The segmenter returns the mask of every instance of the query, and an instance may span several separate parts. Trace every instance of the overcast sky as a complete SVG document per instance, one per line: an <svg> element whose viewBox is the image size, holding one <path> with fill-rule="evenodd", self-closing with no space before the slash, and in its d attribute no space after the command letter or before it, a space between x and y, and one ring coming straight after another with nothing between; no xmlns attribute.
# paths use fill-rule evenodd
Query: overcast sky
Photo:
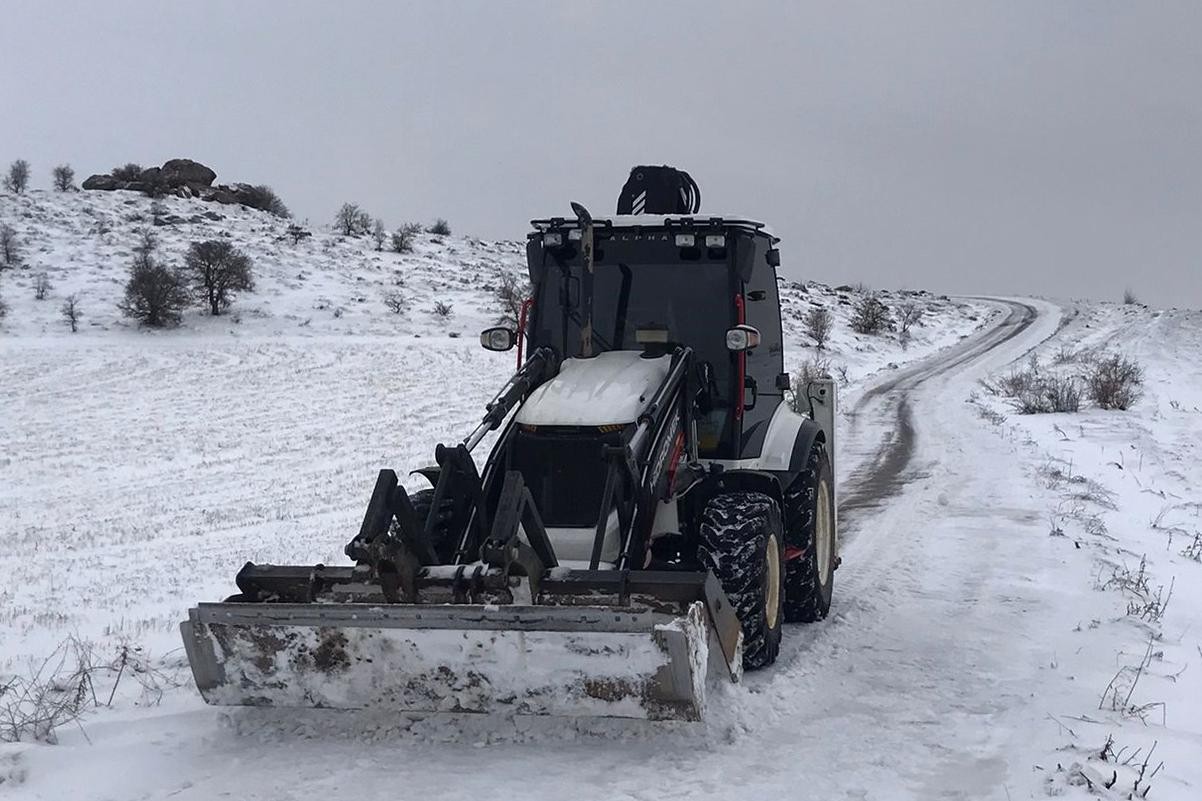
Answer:
<svg viewBox="0 0 1202 801"><path fill-rule="evenodd" d="M688 169L702 187L704 211L746 214L769 221L781 236L785 271L791 277L932 290L1119 298L1126 285L1154 304L1202 307L1202 2L787 2L595 3L201 2L5 1L0 66L0 163L23 156L33 164L36 186L48 186L51 166L70 161L81 178L130 160L148 165L181 155L205 162L224 180L269 183L299 217L324 224L343 201L355 200L389 223L447 217L457 233L519 239L533 216L567 212L570 198L610 213L631 165L664 162Z"/></svg>

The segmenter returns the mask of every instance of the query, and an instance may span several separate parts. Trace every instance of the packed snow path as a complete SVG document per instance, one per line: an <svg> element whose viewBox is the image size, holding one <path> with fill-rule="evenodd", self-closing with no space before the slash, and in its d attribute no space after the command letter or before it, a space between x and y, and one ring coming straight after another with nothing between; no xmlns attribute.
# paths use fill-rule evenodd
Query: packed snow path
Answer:
<svg viewBox="0 0 1202 801"><path fill-rule="evenodd" d="M89 723L90 747L81 737L25 754L33 783L15 790L35 797L310 798L315 794L402 798L472 798L491 795L554 799L587 795L591 798L1007 798L1016 778L1022 786L1042 751L1027 735L1047 714L1043 694L1056 691L1042 675L1050 632L1043 630L1045 607L1058 602L1039 575L1049 538L1020 464L996 455L998 441L963 400L978 379L1012 361L1055 331L1061 313L1049 304L1030 302L1032 313L1012 307L1001 324L849 401L855 411L843 436L839 473L855 503L843 520L843 566L837 574L835 611L825 623L790 627L778 666L715 695L709 722L702 728L638 726L624 722L502 721L450 717L419 720L313 712L211 709L178 695L150 710L100 716ZM905 459L897 457L889 443L906 441ZM890 498L876 507L872 503L887 486Z"/></svg>

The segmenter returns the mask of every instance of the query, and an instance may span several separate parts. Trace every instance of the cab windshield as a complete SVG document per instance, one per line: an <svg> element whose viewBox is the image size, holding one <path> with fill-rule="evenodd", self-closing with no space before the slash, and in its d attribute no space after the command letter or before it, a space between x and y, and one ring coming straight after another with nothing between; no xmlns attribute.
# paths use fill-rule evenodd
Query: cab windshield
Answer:
<svg viewBox="0 0 1202 801"><path fill-rule="evenodd" d="M729 292L727 268L724 263L684 263L668 264L596 264L594 270L593 299L593 352L612 350L642 350L635 333L642 328L663 328L670 343L691 346L699 356L714 362L714 371L724 371L728 353L725 347L725 331L733 321L733 295ZM548 345L565 357L580 356L580 326L585 314L580 305L580 266L572 265L565 270L550 264L536 299L536 318L530 333L533 345Z"/></svg>
<svg viewBox="0 0 1202 801"><path fill-rule="evenodd" d="M698 436L701 452L711 452L726 438L733 387L734 361L725 344L725 332L735 321L734 289L726 260L637 263L598 261L594 266L593 301L593 353L611 350L643 350L635 335L639 329L666 329L668 343L692 347L698 365L709 370L712 405L698 420ZM558 264L548 257L544 279L539 283L534 316L528 331L532 347L549 346L564 358L581 356L580 326L584 318L580 292L581 264Z"/></svg>

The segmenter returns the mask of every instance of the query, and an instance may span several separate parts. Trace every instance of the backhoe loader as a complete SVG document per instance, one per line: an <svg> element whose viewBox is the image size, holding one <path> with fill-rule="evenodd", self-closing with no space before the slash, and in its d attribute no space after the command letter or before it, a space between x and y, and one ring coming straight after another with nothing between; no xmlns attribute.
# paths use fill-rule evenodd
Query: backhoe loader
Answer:
<svg viewBox="0 0 1202 801"><path fill-rule="evenodd" d="M744 217L699 214L700 192L688 174L666 167L636 167L622 192L617 216L595 217L575 203L571 215L534 219L526 244L532 296L519 327L484 330L480 343L490 351L519 350L517 370L486 407L480 424L457 444L436 446L433 465L412 473L428 489L409 491L393 469L381 469L360 528L345 547L348 564L288 566L246 563L235 579L238 592L222 602L198 604L180 628L199 692L209 704L371 708L426 712L590 715L681 720L701 720L709 681L738 681L744 669L766 668L778 657L785 621L820 621L830 608L838 556L834 477L836 387L825 379L794 389L785 370L778 284L779 241L764 224ZM490 432L497 432L491 451L478 463L476 449Z"/></svg>

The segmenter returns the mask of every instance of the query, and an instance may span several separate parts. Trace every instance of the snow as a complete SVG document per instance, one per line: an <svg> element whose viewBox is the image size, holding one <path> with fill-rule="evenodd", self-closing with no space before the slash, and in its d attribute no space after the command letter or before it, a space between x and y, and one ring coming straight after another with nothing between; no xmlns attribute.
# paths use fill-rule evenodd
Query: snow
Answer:
<svg viewBox="0 0 1202 801"><path fill-rule="evenodd" d="M293 626L257 626L252 636L244 629L205 627L220 649L230 648L221 658L226 683L208 692L215 703L238 704L249 698L270 700L271 705L352 709L478 712L511 707L522 714L587 715L646 718L650 711L644 700L649 682L668 661L649 631L637 633L596 631L580 633L533 631L348 627L339 628L337 664L322 669L312 656L328 646L329 629ZM263 651L264 641L276 642L280 649L272 653ZM588 671L579 668L581 658L587 659Z"/></svg>
<svg viewBox="0 0 1202 801"><path fill-rule="evenodd" d="M127 193L0 195L0 219L19 231L30 267L0 274L0 291L10 308L0 325L0 670L17 673L74 633L109 655L123 643L139 645L158 672L122 678L112 704L59 731L59 744L0 744L0 794L14 798L308 798L318 795L564 798L1036 798L1049 795L1126 797L1153 742L1151 799L1193 799L1202 787L1202 565L1187 554L1202 518L1202 313L1028 300L1030 320L1002 301L947 299L920 292L885 294L887 304L911 298L927 311L909 339L853 334L846 325L858 291L791 282L782 283L788 369L816 355L800 320L813 303L835 310L835 331L825 353L841 386L839 475L843 556L830 619L788 629L777 666L709 687L704 724L469 715L399 715L207 707L189 680L176 626L196 600L221 600L242 562L342 563L341 548L357 528L376 470L428 464L435 442L456 442L475 425L514 361L479 349L473 336L501 314L488 288L503 270L522 272L521 244L422 236L413 255L377 253L366 240L344 239L319 228L296 246L281 238L286 224L254 211L169 199L167 212L187 219L214 209L225 218L157 228L165 255L175 260L193 237L228 236L255 260L257 287L218 319L191 310L180 330L145 333L121 318L115 308L132 245L151 215L150 202ZM1046 365L1063 346L1123 348L1146 366L1146 395L1132 410L1022 417L979 385L1036 354ZM1110 580L1143 560L1148 590L1172 587L1172 598L1158 621L1127 612L1136 596ZM56 314L63 297L74 291L84 297L84 327L73 336ZM48 301L33 300L32 277L44 269L55 285ZM398 287L410 300L403 314L391 314L379 296ZM1115 771L1116 788L1091 791L1083 776L1108 779ZM1117 705L1103 697L1116 675L1122 697ZM116 675L96 675L102 703ZM436 300L454 305L447 319L432 312ZM1108 735L1118 760L1101 758Z"/></svg>
<svg viewBox="0 0 1202 801"><path fill-rule="evenodd" d="M1202 591L1202 501L1197 492L1202 483L1202 312L1183 310L1151 310L1140 305L1067 304L1063 327L1022 358L1040 361L1042 370L1068 374L1088 370L1090 353L1124 353L1145 368L1144 396L1127 412L1097 409L1086 401L1080 413L1020 416L983 392L974 401L1007 418L995 424L995 436L1026 465L1028 482L1037 485L1045 554L1052 574L1045 586L1057 613L1045 616L1047 673L1054 677L1045 710L1060 723L1042 737L1049 793L1091 784L1082 775L1115 782L1109 797L1124 798L1149 786L1134 786L1142 760L1155 749L1147 773L1164 763L1147 798L1197 798L1202 783ZM1109 737L1111 758L1100 758ZM1127 579L1142 572L1142 584Z"/></svg>
<svg viewBox="0 0 1202 801"><path fill-rule="evenodd" d="M643 412L670 369L672 357L644 358L639 351L612 351L598 354L590 359L565 359L556 378L537 388L518 411L516 419L520 424L593 426L632 423Z"/></svg>

